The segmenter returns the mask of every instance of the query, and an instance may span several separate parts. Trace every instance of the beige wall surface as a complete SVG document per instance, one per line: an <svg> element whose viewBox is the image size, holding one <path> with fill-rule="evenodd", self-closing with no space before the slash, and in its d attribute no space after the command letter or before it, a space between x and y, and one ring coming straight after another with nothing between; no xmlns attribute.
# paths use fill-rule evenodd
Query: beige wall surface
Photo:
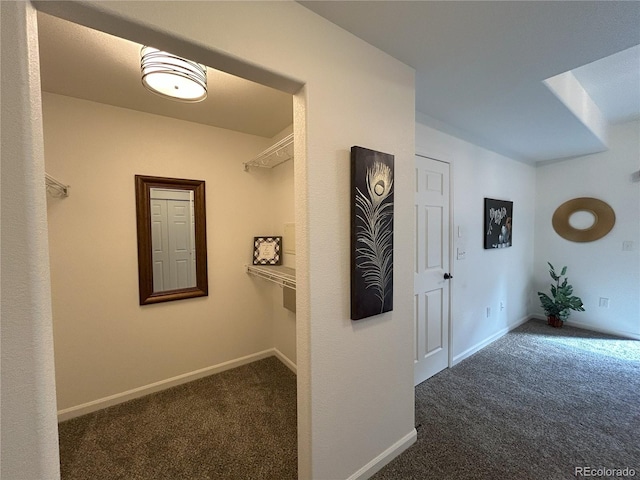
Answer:
<svg viewBox="0 0 640 480"><path fill-rule="evenodd" d="M283 236L283 244L290 244L291 239L286 237L284 227L285 223L295 223L295 186L294 181L295 159L277 165L272 168L250 168L248 173L268 185L268 190L265 195L260 201L260 210L271 219L271 228L267 231L256 231L255 235L272 235ZM279 357L282 361L295 371L296 367L296 314L283 307L283 291L281 287L261 279L256 279L257 286L272 295L272 337L273 347L285 358ZM286 253L289 248L285 246L282 256L282 265L296 269L296 254ZM273 145L293 132L293 126L289 126L274 136L270 141Z"/></svg>
<svg viewBox="0 0 640 480"><path fill-rule="evenodd" d="M135 41L157 45L206 64L295 93L294 109L297 165L295 172L298 282L297 339L298 389L299 474L301 478L364 478L415 440L414 415L412 345L413 169L415 107L413 70L293 2L157 2L151 9L148 2L41 2L37 8ZM349 318L349 148L355 144L396 155L394 311L355 324ZM27 65L10 77L9 86L20 84L20 72L30 71ZM31 105L33 115L39 115L38 105ZM21 191L31 191L26 185Z"/></svg>
<svg viewBox="0 0 640 480"><path fill-rule="evenodd" d="M274 220L273 225L273 231L277 235L284 236L283 241L287 250L286 244L288 240L285 235L284 227L285 223L295 223L294 177L295 162L286 162L267 172L270 178L270 198L273 203ZM274 347L292 362L296 364L296 315L283 307L282 288L277 287L273 289L273 333ZM296 268L296 255L284 253L283 258L283 265L292 268Z"/></svg>
<svg viewBox="0 0 640 480"><path fill-rule="evenodd" d="M275 210L263 209L264 199L272 195L268 177L244 173L242 164L270 144L268 139L44 92L43 103L46 171L71 186L69 198L48 197L48 208L58 409L63 410L272 348L272 305L269 292L245 273L243 266L251 260L252 236L271 231ZM138 300L137 246L134 178L136 174L206 180L209 297L140 306Z"/></svg>

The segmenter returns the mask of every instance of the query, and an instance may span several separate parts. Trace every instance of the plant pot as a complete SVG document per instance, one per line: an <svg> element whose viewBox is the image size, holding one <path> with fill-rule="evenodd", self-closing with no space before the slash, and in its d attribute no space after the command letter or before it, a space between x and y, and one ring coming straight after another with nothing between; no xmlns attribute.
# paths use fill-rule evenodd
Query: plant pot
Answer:
<svg viewBox="0 0 640 480"><path fill-rule="evenodd" d="M548 316L548 325L552 326L556 328L561 328L563 325L563 320L555 316Z"/></svg>

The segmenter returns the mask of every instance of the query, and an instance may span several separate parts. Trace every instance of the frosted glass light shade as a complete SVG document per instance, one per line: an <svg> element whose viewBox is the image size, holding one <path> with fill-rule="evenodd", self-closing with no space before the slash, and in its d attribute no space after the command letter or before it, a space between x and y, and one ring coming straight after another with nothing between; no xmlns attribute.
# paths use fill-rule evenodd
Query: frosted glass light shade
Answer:
<svg viewBox="0 0 640 480"><path fill-rule="evenodd" d="M142 83L150 91L161 96L185 102L199 102L207 98L207 87L206 66L148 46L144 46L141 50L141 65Z"/></svg>

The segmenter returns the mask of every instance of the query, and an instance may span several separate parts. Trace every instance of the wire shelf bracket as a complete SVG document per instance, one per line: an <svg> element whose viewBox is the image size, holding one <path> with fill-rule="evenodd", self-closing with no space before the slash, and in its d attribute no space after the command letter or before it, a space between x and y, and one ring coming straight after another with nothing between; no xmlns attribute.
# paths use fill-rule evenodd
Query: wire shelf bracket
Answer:
<svg viewBox="0 0 640 480"><path fill-rule="evenodd" d="M69 196L69 185L64 184L54 178L50 174L45 173L45 183L47 192L51 194L52 196L60 198L64 198Z"/></svg>
<svg viewBox="0 0 640 480"><path fill-rule="evenodd" d="M249 169L253 167L264 168L272 168L294 158L293 148L294 138L294 134L292 133L262 152L251 160L243 163L245 171L249 171Z"/></svg>

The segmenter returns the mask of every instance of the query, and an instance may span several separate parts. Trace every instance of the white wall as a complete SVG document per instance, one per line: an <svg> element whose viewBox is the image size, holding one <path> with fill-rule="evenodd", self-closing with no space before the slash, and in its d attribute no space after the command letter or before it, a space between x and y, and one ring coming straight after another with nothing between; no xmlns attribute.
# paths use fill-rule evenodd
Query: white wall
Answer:
<svg viewBox="0 0 640 480"><path fill-rule="evenodd" d="M422 123L419 115L416 127L416 152L451 164L453 196L453 206L452 294L451 317L453 337L453 357L454 363L473 353L490 341L528 318L530 293L532 289L535 197L535 168L500 155L434 129ZM486 251L483 247L484 197L513 201L513 247ZM464 260L456 260L457 247L467 252ZM491 314L487 319L486 308L491 308ZM504 309L500 311L500 302L504 303ZM463 232L458 238L458 228Z"/></svg>
<svg viewBox="0 0 640 480"><path fill-rule="evenodd" d="M273 348L271 295L245 273L243 265L250 262L253 236L272 229L273 211L258 208L272 192L268 181L244 172L242 164L270 144L269 139L44 92L43 103L46 172L72 186L69 198L48 197L48 210L58 409L65 410L182 375L228 362ZM139 306L138 295L134 174L206 180L206 191L209 297Z"/></svg>
<svg viewBox="0 0 640 480"><path fill-rule="evenodd" d="M0 2L1 67L1 207L0 330L1 371L0 428L0 477L5 480L22 479L59 479L59 468L53 357L49 274L46 227L46 206L43 176L44 162L40 106L40 88L38 74L38 42L34 10L27 2Z"/></svg>
<svg viewBox="0 0 640 480"><path fill-rule="evenodd" d="M636 121L610 127L609 151L541 166L537 170L536 198L535 291L541 290L548 291L551 280L548 274L547 260L557 268L567 264L570 283L574 286L574 293L581 297L585 306L586 312L572 312L569 323L589 328L640 338L640 184L632 182L631 176L640 166L640 122ZM578 197L595 197L609 204L615 212L616 222L610 233L597 241L582 243L570 242L557 235L551 226L551 218L556 208L566 201ZM610 305L609 309L599 307L599 297L609 298ZM633 241L633 251L622 251L623 241ZM544 316L534 291L535 312Z"/></svg>
<svg viewBox="0 0 640 480"><path fill-rule="evenodd" d="M223 63L230 73L243 73L253 80L261 79L272 85L294 85L296 79L305 85L294 97L296 143L296 155L301 161L295 172L298 280L299 284L297 322L299 473L301 478L345 478L355 474L365 476L415 440L413 402L413 366L411 360L412 322L412 193L414 138L414 71L293 2L157 2L151 10L139 2L82 2L43 2L39 8L142 43L153 43L214 67ZM354 144L396 154L395 279L394 311L356 324L349 319L349 148ZM20 93L27 110L17 113L14 121L26 124L27 138L11 140L29 150L40 138L30 121L41 113L32 93L21 87L25 73L34 73L34 66L24 63L3 78L3 85ZM28 177L34 184L18 186L15 198L28 201L42 170L36 164ZM16 458L38 462L44 452L28 444ZM46 231L29 231L35 238L25 247L27 252L37 253L36 241L46 238ZM33 325L27 309L18 310L16 320ZM28 295L37 289L33 278L23 285ZM15 238L30 230L21 225L10 234ZM18 23L23 32L33 27L33 19ZM40 428L51 427L51 420L40 419ZM35 162L28 154L21 157L32 166ZM50 366L50 356L44 355L44 367ZM20 39L16 45L18 51L26 42ZM45 206L35 206L41 216Z"/></svg>

